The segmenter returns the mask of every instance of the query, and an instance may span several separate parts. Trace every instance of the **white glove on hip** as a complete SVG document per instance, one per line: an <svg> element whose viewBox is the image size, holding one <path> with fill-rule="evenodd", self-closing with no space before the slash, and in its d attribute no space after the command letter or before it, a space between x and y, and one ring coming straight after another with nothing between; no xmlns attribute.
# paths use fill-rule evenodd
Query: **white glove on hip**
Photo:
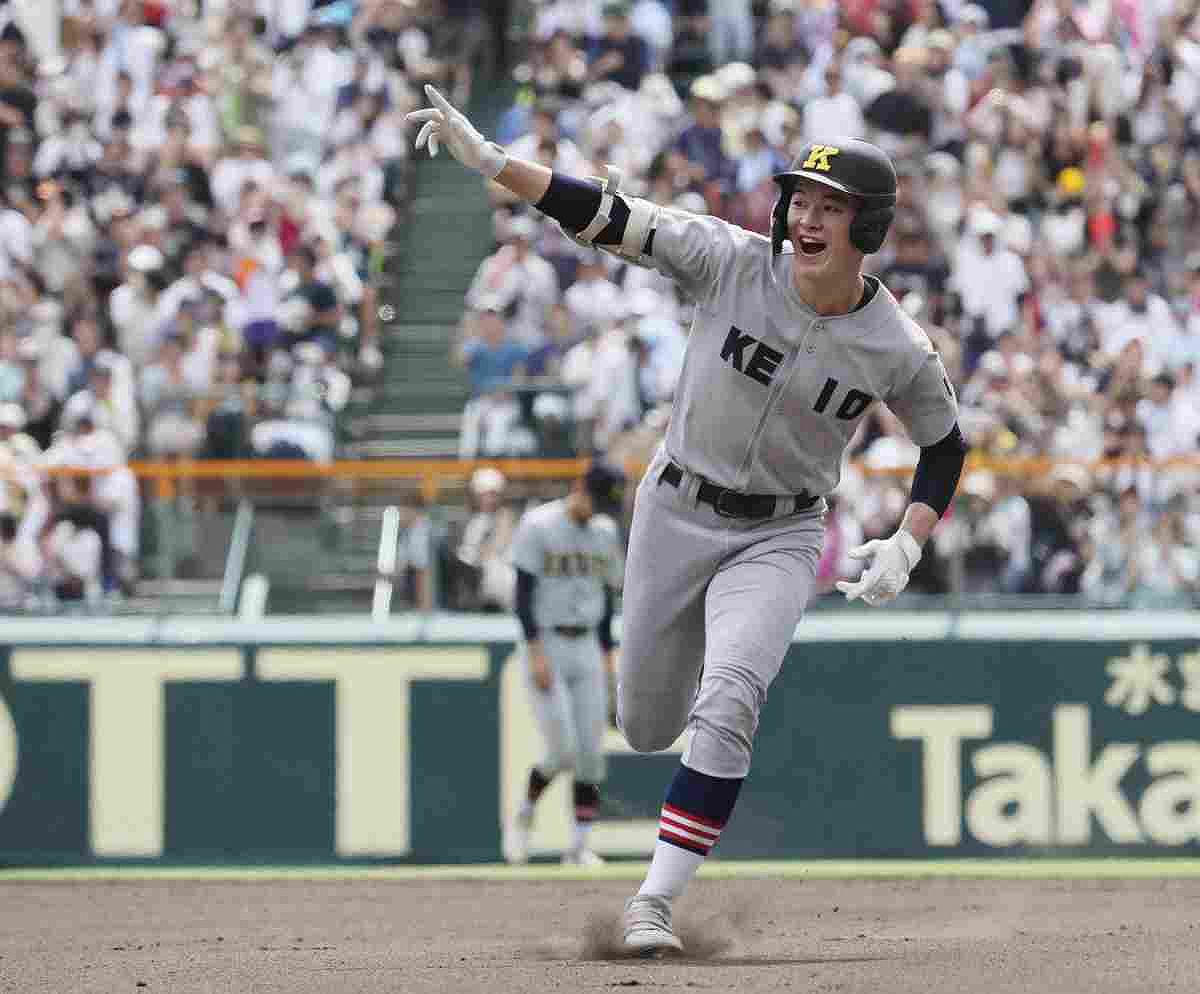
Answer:
<svg viewBox="0 0 1200 994"><path fill-rule="evenodd" d="M878 606L894 599L908 584L910 572L919 563L922 553L921 547L910 533L901 529L885 540L874 539L849 551L851 558L871 560L857 581L838 581L835 587L845 594L848 601L860 598L869 605Z"/></svg>
<svg viewBox="0 0 1200 994"><path fill-rule="evenodd" d="M407 124L423 123L415 141L416 150L427 146L431 156L437 155L442 143L456 160L493 180L507 164L508 156L504 149L484 137L461 112L455 109L435 87L426 83L424 90L433 107L411 112L404 118Z"/></svg>

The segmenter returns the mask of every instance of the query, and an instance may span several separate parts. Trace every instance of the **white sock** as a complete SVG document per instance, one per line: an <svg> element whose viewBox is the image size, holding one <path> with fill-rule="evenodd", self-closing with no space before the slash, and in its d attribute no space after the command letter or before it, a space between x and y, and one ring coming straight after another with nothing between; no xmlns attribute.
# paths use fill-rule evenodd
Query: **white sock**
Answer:
<svg viewBox="0 0 1200 994"><path fill-rule="evenodd" d="M681 848L661 839L657 841L649 871L638 893L642 895L652 895L664 897L671 900L679 896L705 860L704 856Z"/></svg>
<svg viewBox="0 0 1200 994"><path fill-rule="evenodd" d="M722 829L713 819L688 813L668 800L663 806L660 817L658 839L649 871L639 893L662 896L671 899L678 897L696 873L711 849L719 839ZM681 767L683 777L697 777L694 772Z"/></svg>
<svg viewBox="0 0 1200 994"><path fill-rule="evenodd" d="M580 852L586 849L587 847L593 823L589 821L583 821L573 820L572 847L572 852Z"/></svg>

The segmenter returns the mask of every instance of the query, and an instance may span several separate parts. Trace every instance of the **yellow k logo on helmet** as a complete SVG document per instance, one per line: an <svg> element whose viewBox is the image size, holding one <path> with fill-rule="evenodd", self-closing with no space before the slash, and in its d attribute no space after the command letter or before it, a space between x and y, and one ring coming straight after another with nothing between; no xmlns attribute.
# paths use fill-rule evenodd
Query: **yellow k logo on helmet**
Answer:
<svg viewBox="0 0 1200 994"><path fill-rule="evenodd" d="M817 144L810 149L808 156L800 168L826 172L831 170L830 157L839 154L840 149L836 147Z"/></svg>

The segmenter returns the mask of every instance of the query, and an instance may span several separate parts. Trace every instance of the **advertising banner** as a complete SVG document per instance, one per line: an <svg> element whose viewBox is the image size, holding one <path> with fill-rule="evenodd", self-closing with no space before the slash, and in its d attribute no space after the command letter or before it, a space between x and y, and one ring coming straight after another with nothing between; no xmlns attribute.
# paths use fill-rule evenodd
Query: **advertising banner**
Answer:
<svg viewBox="0 0 1200 994"><path fill-rule="evenodd" d="M0 864L413 862L464 863L498 861L501 826L541 748L518 669L515 626L507 620L442 619L433 625L301 621L248 623L178 619L150 627L140 622L16 626L0 656ZM1200 841L1200 621L1185 615L909 615L810 618L802 625L763 713L751 774L717 851L720 858L864 858L1065 855L1195 855ZM684 743L650 756L633 754L615 728L608 731L609 775L593 845L607 857L646 857L653 849L659 805ZM569 839L570 784L560 776L540 804L532 855L557 859Z"/></svg>

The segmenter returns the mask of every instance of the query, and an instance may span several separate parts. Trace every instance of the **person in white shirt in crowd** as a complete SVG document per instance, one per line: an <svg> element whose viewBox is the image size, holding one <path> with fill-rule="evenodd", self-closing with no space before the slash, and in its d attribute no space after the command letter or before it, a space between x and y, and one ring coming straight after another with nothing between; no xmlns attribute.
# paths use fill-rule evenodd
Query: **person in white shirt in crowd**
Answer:
<svg viewBox="0 0 1200 994"><path fill-rule="evenodd" d="M49 182L39 185L39 195L47 206L32 229L33 266L51 293L61 294L71 279L83 269L95 250L98 233L90 215L86 199L74 194L68 194L58 182Z"/></svg>
<svg viewBox="0 0 1200 994"><path fill-rule="evenodd" d="M240 291L234 280L220 272L213 243L205 238L190 245L183 255L183 274L166 287L158 297L154 319L156 333L178 319L181 308L188 304L193 304L202 299L208 294L217 294L223 306L235 299Z"/></svg>
<svg viewBox="0 0 1200 994"><path fill-rule="evenodd" d="M929 32L924 46L926 54L926 70L937 85L929 89L932 97L933 123L930 145L935 149L957 148L965 143L967 135L963 120L972 98L970 82L963 70L954 64L956 44L953 34L945 28L936 28Z"/></svg>
<svg viewBox="0 0 1200 994"><path fill-rule="evenodd" d="M835 60L827 65L823 74L824 92L803 102L801 135L804 142L809 142L820 136L835 134L859 135L866 133L867 127L859 101L843 88L843 75L841 65Z"/></svg>
<svg viewBox="0 0 1200 994"><path fill-rule="evenodd" d="M553 142L555 149L555 157L549 165L559 171L574 173L585 171L588 167L586 158L575 141L562 135L558 120L558 105L556 101L544 100L535 106L530 114L529 129L510 143L507 147L511 155L533 159L538 158L538 150L543 142Z"/></svg>
<svg viewBox="0 0 1200 994"><path fill-rule="evenodd" d="M592 333L605 329L626 310L621 289L610 279L607 259L599 251L593 249L581 257L574 282L568 287L563 296L563 301L572 319L580 329Z"/></svg>
<svg viewBox="0 0 1200 994"><path fill-rule="evenodd" d="M559 280L552 265L533 250L539 226L528 214L519 214L506 222L502 247L481 262L467 291L466 300L468 308L479 309L484 301L499 305L510 317L508 321L509 334L516 341L532 348L544 342L549 310L560 298Z"/></svg>
<svg viewBox="0 0 1200 994"><path fill-rule="evenodd" d="M196 65L194 54L189 65L179 68L175 83L175 92L158 94L152 97L136 130L135 145L151 150L162 145L166 139L168 118L171 113L182 113L187 121L190 145L206 160L211 159L221 147L221 128L216 106L204 86L204 75Z"/></svg>
<svg viewBox="0 0 1200 994"><path fill-rule="evenodd" d="M628 304L629 314L628 325L631 333L647 348L648 356L639 371L640 394L646 405L651 407L668 402L673 396L682 369L687 340L683 327L663 303L663 298L651 288L641 288L629 294Z"/></svg>
<svg viewBox="0 0 1200 994"><path fill-rule="evenodd" d="M1131 605L1140 608L1189 608L1194 606L1196 593L1200 592L1200 550L1187 534L1181 517L1169 509L1156 516L1149 535L1139 545L1133 560L1131 575Z"/></svg>
<svg viewBox="0 0 1200 994"><path fill-rule="evenodd" d="M1136 487L1128 484L1119 490L1115 508L1094 518L1089 529L1091 553L1080 580L1081 592L1101 604L1114 605L1120 604L1130 595L1137 583L1136 564L1140 548L1149 527L1149 522Z"/></svg>
<svg viewBox="0 0 1200 994"><path fill-rule="evenodd" d="M109 432L98 430L78 432L68 442L72 463L95 472L91 482L91 499L94 506L108 518L114 578L126 594L130 592L139 571L141 497L137 479L126 463L126 457L118 440Z"/></svg>
<svg viewBox="0 0 1200 994"><path fill-rule="evenodd" d="M251 446L258 454L310 459L316 462L328 462L332 460L336 442L335 431L337 417L349 401L351 383L348 376L337 367L333 354L316 342L303 342L293 348L293 361L287 397L275 416L261 421L251 429Z"/></svg>
<svg viewBox="0 0 1200 994"><path fill-rule="evenodd" d="M40 556L38 582L49 588L60 602L84 602L95 605L101 598L103 593L102 558L103 547L101 538L94 529L80 526L69 520L58 520L42 532L37 546Z"/></svg>
<svg viewBox="0 0 1200 994"><path fill-rule="evenodd" d="M292 397L297 414L302 413L311 420L325 422L332 430L337 417L345 408L349 400L352 386L350 378L336 363L336 355L314 342L308 342L296 346L293 351L297 361L292 374Z"/></svg>
<svg viewBox="0 0 1200 994"><path fill-rule="evenodd" d="M139 398L141 411L147 425L146 446L151 457L157 459L195 456L203 440L204 432L196 417L196 406L201 394L189 380L183 366L185 340L182 334L172 331L164 337L156 361L142 367L139 379Z"/></svg>
<svg viewBox="0 0 1200 994"><path fill-rule="evenodd" d="M14 268L26 267L32 264L34 255L34 230L31 221L5 197L0 196L0 279L7 279ZM13 140L10 135L9 142Z"/></svg>
<svg viewBox="0 0 1200 994"><path fill-rule="evenodd" d="M97 105L101 107L115 103L118 91L118 77L121 72L128 73L131 85L131 100L135 107L145 107L155 89L155 82L160 60L166 46L166 39L159 29L143 24L143 6L140 0L121 0L116 19L108 29L107 42L100 54L95 82L96 86L95 95Z"/></svg>
<svg viewBox="0 0 1200 994"><path fill-rule="evenodd" d="M101 144L93 137L88 121L86 104L80 99L72 96L58 103L58 129L53 131L39 144L33 166L34 173L39 177L47 178L58 174L84 172L100 159L102 154Z"/></svg>
<svg viewBox="0 0 1200 994"><path fill-rule="evenodd" d="M1164 298L1150 289L1149 277L1144 268L1139 267L1125 279L1121 295L1115 302L1099 310L1098 319L1103 353L1110 358L1117 357L1131 340L1140 339L1144 342L1143 371L1146 375L1153 375L1163 368L1173 342L1180 333L1172 308Z"/></svg>
<svg viewBox="0 0 1200 994"><path fill-rule="evenodd" d="M218 159L211 173L210 184L213 197L218 208L228 217L235 218L246 182L252 182L263 188L269 188L275 180L275 169L270 160L266 158L266 149L262 133L252 126L243 126L237 130L233 146L226 155Z"/></svg>
<svg viewBox="0 0 1200 994"><path fill-rule="evenodd" d="M120 444L124 453L132 451L138 443L140 421L132 386L132 373L127 359L108 350L102 350L96 357L89 372L88 385L68 398L62 413L62 422L68 426L77 425L82 417L89 417L98 429L110 430Z"/></svg>
<svg viewBox="0 0 1200 994"><path fill-rule="evenodd" d="M735 190L739 193L746 194L761 188L773 189L772 176L788 168L788 160L780 151L769 143L762 127L756 123L745 131L742 151L736 158Z"/></svg>
<svg viewBox="0 0 1200 994"><path fill-rule="evenodd" d="M50 504L38 473L4 447L0 452L0 605L14 610L38 606L38 582L43 570L42 554L39 548L39 537L49 518Z"/></svg>
<svg viewBox="0 0 1200 994"><path fill-rule="evenodd" d="M373 202L382 199L385 183L385 176L377 155L369 142L363 139L355 139L334 148L333 154L318 168L315 178L316 191L327 200L333 199L340 184L354 179L359 185L363 198Z"/></svg>
<svg viewBox="0 0 1200 994"><path fill-rule="evenodd" d="M636 319L623 304L615 314L616 320L601 328L594 340L586 380L579 390L576 399L576 411L586 413L588 445L590 451L605 452L618 434L638 423L643 413L639 387L640 374L638 356L630 347L629 322Z"/></svg>
<svg viewBox="0 0 1200 994"><path fill-rule="evenodd" d="M890 64L878 41L872 37L856 36L848 41L842 55L842 82L846 91L856 102L861 109L867 107L880 95L893 89L896 81L892 72L886 67Z"/></svg>
<svg viewBox="0 0 1200 994"><path fill-rule="evenodd" d="M482 466L471 475L468 488L475 508L465 525L455 551L456 560L464 566L470 578L467 585L473 589L474 598L480 607L508 612L513 609L515 594L515 570L509 558L509 552L517 524L517 515L505 503L507 479L498 469Z"/></svg>
<svg viewBox="0 0 1200 994"><path fill-rule="evenodd" d="M597 36L602 33L601 0L545 0L538 4L535 12L532 33L538 39L546 40L560 30L577 39Z"/></svg>
<svg viewBox="0 0 1200 994"><path fill-rule="evenodd" d="M965 343L967 368L973 368L973 360L989 347L1002 332L1014 330L1020 322L1020 301L1030 289L1029 276L1019 255L999 243L998 237L1003 227L1002 219L990 209L980 207L971 214L968 222L969 236L961 241L951 260L950 289L958 293L965 315L976 324Z"/></svg>
<svg viewBox="0 0 1200 994"><path fill-rule="evenodd" d="M753 55L755 36L755 22L752 13L750 0L721 0L709 4L709 14L711 26L710 42L714 63L719 66L736 61L747 62Z"/></svg>
<svg viewBox="0 0 1200 994"><path fill-rule="evenodd" d="M109 316L116 333L117 343L122 353L134 362L141 363L152 355L157 343L158 300L161 290L161 277L165 264L163 253L157 248L148 244L140 244L129 252L125 261L126 280L111 292L108 304Z"/></svg>
<svg viewBox="0 0 1200 994"><path fill-rule="evenodd" d="M661 0L634 0L630 13L630 23L633 33L643 38L650 47L652 54L652 65L656 68L660 67L671 48L674 38L674 27L670 7Z"/></svg>
<svg viewBox="0 0 1200 994"><path fill-rule="evenodd" d="M258 211L233 224L230 233L230 245L238 294L230 304L228 316L230 325L238 332L256 366L264 366L268 352L280 339L279 305L282 298L281 281L287 267L276 230L270 224L266 212Z"/></svg>

